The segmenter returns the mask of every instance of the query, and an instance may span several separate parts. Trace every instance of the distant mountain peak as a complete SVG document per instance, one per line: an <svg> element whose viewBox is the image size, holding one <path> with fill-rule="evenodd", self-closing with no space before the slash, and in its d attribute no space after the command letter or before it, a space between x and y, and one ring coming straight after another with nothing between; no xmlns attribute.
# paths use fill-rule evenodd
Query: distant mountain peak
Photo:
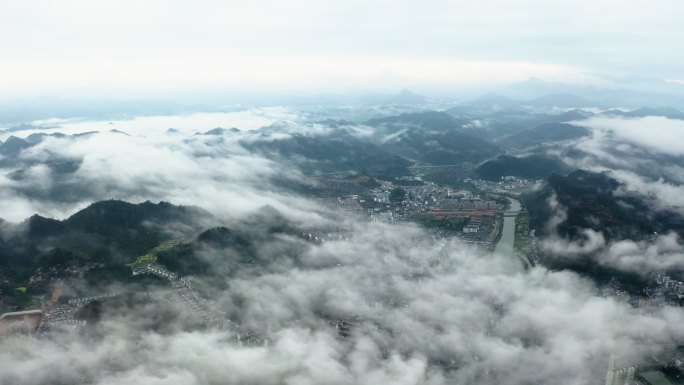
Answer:
<svg viewBox="0 0 684 385"><path fill-rule="evenodd" d="M27 148L32 146L33 144L25 140L12 135L5 140L5 142L0 145L0 154L7 156L15 156L19 154L23 150Z"/></svg>
<svg viewBox="0 0 684 385"><path fill-rule="evenodd" d="M217 136L234 133L238 133L242 131L234 127L230 128L216 127L216 128L209 130L205 132L196 134L197 135L213 135Z"/></svg>
<svg viewBox="0 0 684 385"><path fill-rule="evenodd" d="M644 106L634 110L628 111L624 111L615 109L604 111L603 114L606 115L621 116L633 118L637 118L651 116L660 116L665 117L671 119L677 119L684 120L684 112L672 107L648 107Z"/></svg>
<svg viewBox="0 0 684 385"><path fill-rule="evenodd" d="M66 135L61 133L52 133L48 134L43 132L38 132L40 133L33 133L26 137L26 141L32 144L34 144L38 143L42 141L47 137L63 138L67 136Z"/></svg>
<svg viewBox="0 0 684 385"><path fill-rule="evenodd" d="M125 135L126 136L130 136L129 134L123 131L116 129L112 129L111 128L110 133L121 134Z"/></svg>
<svg viewBox="0 0 684 385"><path fill-rule="evenodd" d="M386 101L387 104L410 105L415 104L423 104L427 102L427 98L421 95L415 93L407 89L402 89L399 93L393 96L389 97Z"/></svg>

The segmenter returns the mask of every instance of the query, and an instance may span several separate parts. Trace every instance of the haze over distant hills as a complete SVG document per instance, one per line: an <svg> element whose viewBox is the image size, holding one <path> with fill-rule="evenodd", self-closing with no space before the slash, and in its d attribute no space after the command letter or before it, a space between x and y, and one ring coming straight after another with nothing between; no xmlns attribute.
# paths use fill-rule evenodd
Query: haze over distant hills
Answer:
<svg viewBox="0 0 684 385"><path fill-rule="evenodd" d="M569 351L553 342L557 336L579 343L590 357L614 355L615 348L591 345L595 341L626 341L625 360L642 360L663 345L643 343L644 333L655 341L677 341L675 333L631 328L636 319L658 322L679 313L676 284L684 278L681 260L684 217L684 155L672 140L684 125L678 108L653 106L628 109L558 92L525 100L491 94L464 101L437 101L405 91L394 97L373 96L372 102L303 104L296 106L235 108L177 116L139 116L132 119L22 121L1 133L0 160L2 191L0 231L0 303L6 311L25 310L44 322L28 333L40 334L39 346L61 338L66 323L84 331L83 338L66 334L62 343L82 349L114 346L100 338L114 338L129 350L148 337L187 346L181 339L221 336L221 341L201 342L198 347L240 355L247 350L274 352L294 338L309 349L320 343L341 355L331 360L340 366L358 352L352 347L364 340L383 354L374 358L383 367L391 357L423 356L426 370L455 381L471 372L486 383L500 383L513 375L524 383L544 382L537 374L500 364L486 347L479 350L486 363L464 356L457 343L435 349L432 342L457 332L458 340L516 347L520 338L530 343L514 355L538 370L558 370L559 362L533 358L538 348L564 357ZM591 379L604 376L606 360L584 359L578 365L561 363L565 370L583 369ZM578 328L553 326L542 332L550 316L524 310L541 307L576 324ZM98 361L96 366L128 374L121 366ZM507 197L517 199L525 209L515 212ZM656 312L644 306L652 298L659 298ZM511 252L500 251L497 246L510 241ZM75 378L72 373L62 373L65 384ZM400 365L410 367L412 358L401 358ZM110 329L113 325L127 329L127 335ZM491 320L491 325L478 329L482 319ZM575 320L576 313L598 314ZM143 346L145 356L156 348ZM442 317L445 308L457 312ZM491 289L503 284L507 291Z"/></svg>
<svg viewBox="0 0 684 385"><path fill-rule="evenodd" d="M684 1L470 1L215 1L25 0L0 3L0 385L453 385L667 385L684 383L684 52Z"/></svg>
<svg viewBox="0 0 684 385"><path fill-rule="evenodd" d="M466 93L459 93L458 89L451 92L437 89L426 89L422 92L404 89L396 93L366 92L313 93L237 92L229 90L200 90L174 95L166 99L153 98L139 99L83 98L50 96L1 101L0 106L0 123L7 128L31 121L52 118L127 119L137 116L169 115L202 111L224 111L228 108L240 108L264 106L295 106L315 110L317 106L354 108L357 118L361 108L381 108L395 112L411 107L426 107L439 110L451 108L449 112L457 117L461 112L475 115L502 110L510 112L520 109L554 109L591 108L608 109L615 107L632 109L673 107L680 110L684 109L684 85L656 78L640 79L633 81L607 79L601 86L577 85L570 83L549 82L534 77L527 80L503 86L485 86ZM366 120L373 117L365 114Z"/></svg>

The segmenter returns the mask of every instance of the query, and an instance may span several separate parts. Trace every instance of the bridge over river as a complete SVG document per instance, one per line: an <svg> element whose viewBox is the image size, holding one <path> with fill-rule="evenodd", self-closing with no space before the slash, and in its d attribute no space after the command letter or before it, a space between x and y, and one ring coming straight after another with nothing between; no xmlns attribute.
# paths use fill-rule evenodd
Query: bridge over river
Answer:
<svg viewBox="0 0 684 385"><path fill-rule="evenodd" d="M508 210L510 211L506 211L503 213L503 217L506 218L510 217L514 218L523 211L521 210L514 211L512 210Z"/></svg>

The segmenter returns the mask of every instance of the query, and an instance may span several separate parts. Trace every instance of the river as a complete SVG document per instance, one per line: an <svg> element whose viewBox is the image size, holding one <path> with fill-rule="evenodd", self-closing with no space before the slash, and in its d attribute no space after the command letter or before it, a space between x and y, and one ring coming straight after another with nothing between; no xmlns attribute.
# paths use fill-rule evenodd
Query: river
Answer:
<svg viewBox="0 0 684 385"><path fill-rule="evenodd" d="M501 236L495 247L494 252L497 254L510 256L512 261L515 261L518 267L523 267L519 260L515 257L514 252L515 224L515 217L503 217L503 227L501 231ZM520 202L517 200L512 198L508 198L511 203L510 208L506 211L515 212L520 211L521 207Z"/></svg>

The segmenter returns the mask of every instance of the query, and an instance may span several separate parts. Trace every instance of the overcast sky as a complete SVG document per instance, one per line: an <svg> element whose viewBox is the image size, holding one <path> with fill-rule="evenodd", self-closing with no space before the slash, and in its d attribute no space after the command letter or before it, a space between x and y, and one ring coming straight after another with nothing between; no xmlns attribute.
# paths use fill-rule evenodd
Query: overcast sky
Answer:
<svg viewBox="0 0 684 385"><path fill-rule="evenodd" d="M248 1L190 0L68 0L56 1L25 0L0 2L0 87L4 94L74 90L162 90L183 88L224 87L236 89L325 91L351 89L388 89L408 87L449 87L477 83L507 83L535 76L546 80L597 84L616 76L645 76L676 80L684 79L684 52L679 45L684 41L684 2L675 0L625 1L490 0L472 1L438 0L404 1L375 0L371 1L270 0Z"/></svg>

